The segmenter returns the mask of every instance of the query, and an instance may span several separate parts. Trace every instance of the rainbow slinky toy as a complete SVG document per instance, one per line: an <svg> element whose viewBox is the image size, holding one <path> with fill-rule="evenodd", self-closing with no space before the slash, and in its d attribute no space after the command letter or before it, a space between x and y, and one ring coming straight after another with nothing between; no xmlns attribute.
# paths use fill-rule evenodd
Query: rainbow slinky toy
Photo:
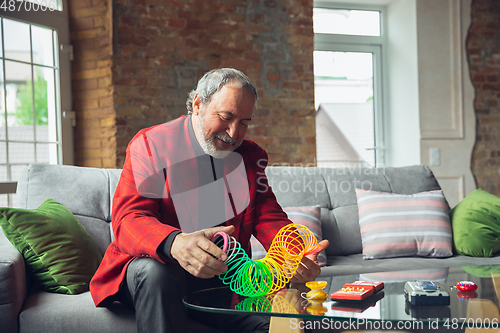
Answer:
<svg viewBox="0 0 500 333"><path fill-rule="evenodd" d="M298 224L288 224L279 230L274 238L267 254L263 259L257 260L251 260L239 243L234 238L223 232L217 232L211 240L224 251L228 254L225 262L228 267L227 271L219 276L223 283L229 286L231 290L240 295L250 297L260 296L283 289L293 276L304 255L319 252L317 239L311 231L305 226Z"/></svg>
<svg viewBox="0 0 500 333"><path fill-rule="evenodd" d="M271 294L262 296L246 298L235 306L235 309L239 310L255 312L273 312L293 314L298 314L298 312L283 296Z"/></svg>

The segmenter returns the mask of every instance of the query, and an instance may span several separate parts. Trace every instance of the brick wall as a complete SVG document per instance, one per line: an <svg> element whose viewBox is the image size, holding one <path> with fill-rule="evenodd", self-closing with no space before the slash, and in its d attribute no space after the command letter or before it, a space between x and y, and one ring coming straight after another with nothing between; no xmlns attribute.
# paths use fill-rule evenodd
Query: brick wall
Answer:
<svg viewBox="0 0 500 333"><path fill-rule="evenodd" d="M313 44L312 17L312 0L190 0L186 1L168 0L116 0L113 9L113 62L112 71L116 117L116 166L121 167L124 161L126 145L139 129L174 119L186 112L185 102L188 92L193 89L199 77L212 68L223 67L234 67L246 73L258 88L259 99L256 114L246 135L263 146L270 154L270 163L313 163L315 158L315 123L312 60Z"/></svg>
<svg viewBox="0 0 500 333"><path fill-rule="evenodd" d="M475 90L475 97L474 106L477 120L476 127L476 142L473 151L471 165L478 187L496 195L500 196L500 0L474 0L472 4L472 21L468 33L466 45L471 79Z"/></svg>
<svg viewBox="0 0 500 333"><path fill-rule="evenodd" d="M259 107L248 135L268 150L272 163L313 163L315 156L315 134L312 61L313 40L312 23L312 0L217 0L213 1L193 0L186 1L164 0L116 0L112 9L112 0L69 0L70 26L75 58L72 64L72 83L74 108L77 112L77 126L75 130L75 161L77 165L104 167L122 167L126 144L139 129L173 119L185 113L185 97L205 71L215 67L228 66L240 69L249 75L259 89ZM474 106L477 119L477 134L471 165L478 186L500 196L500 61L500 2L496 0L472 0L472 22L467 38L467 50L470 74L475 90Z"/></svg>
<svg viewBox="0 0 500 333"><path fill-rule="evenodd" d="M71 40L74 50L74 59L72 63L72 78L73 108L76 112L76 125L74 134L75 160L75 165L95 167L116 167L116 132L112 77L112 0L68 0Z"/></svg>

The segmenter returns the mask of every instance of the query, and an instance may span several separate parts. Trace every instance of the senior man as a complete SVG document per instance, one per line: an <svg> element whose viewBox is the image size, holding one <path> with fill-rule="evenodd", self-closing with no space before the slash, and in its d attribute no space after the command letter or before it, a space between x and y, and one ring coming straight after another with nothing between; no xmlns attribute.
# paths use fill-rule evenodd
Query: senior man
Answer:
<svg viewBox="0 0 500 333"><path fill-rule="evenodd" d="M228 270L224 262L228 255L210 241L215 232L223 231L235 237L250 255L249 239L253 233L267 249L278 230L290 222L268 185L264 170L267 163L267 153L254 142L244 138L256 105L257 91L246 75L235 69L223 68L210 71L200 79L196 88L189 95L187 102L188 114L170 122L141 130L129 144L123 170L113 200L112 228L115 239L107 249L102 262L90 284L91 293L96 306L105 306L114 301L120 301L135 308L138 332L187 332L187 318L193 316L196 320L223 331L238 332L268 332L269 319L255 316L232 316L190 312L182 305L182 298L190 292L223 285L217 276ZM303 282L315 279L320 271L315 254L304 258L292 281ZM328 247L328 241L322 241L321 248Z"/></svg>

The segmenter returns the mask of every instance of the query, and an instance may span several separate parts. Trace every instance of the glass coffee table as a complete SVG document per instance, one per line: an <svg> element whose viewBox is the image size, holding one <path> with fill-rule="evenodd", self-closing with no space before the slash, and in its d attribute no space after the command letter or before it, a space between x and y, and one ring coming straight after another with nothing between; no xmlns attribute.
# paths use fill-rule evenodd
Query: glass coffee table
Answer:
<svg viewBox="0 0 500 333"><path fill-rule="evenodd" d="M331 301L329 297L323 302L306 301L302 296L310 289L301 284L274 294L251 298L241 296L232 292L226 287L203 290L190 294L184 298L185 306L194 310L217 313L258 315L262 316L295 318L290 320L290 326L310 328L355 330L360 329L400 329L411 330L444 328L462 331L468 328L478 327L489 328L500 328L499 300L500 296L500 264L489 266L473 266L407 271L385 272L343 276L321 277L317 279L327 281L328 285L324 289L329 296L332 292L342 288L345 283L351 283L357 280L384 282L384 289L361 302L341 302ZM450 294L450 306L419 306L411 305L404 296L404 286L406 281L418 281L426 280L436 282ZM459 281L472 281L478 286L475 292L462 292L455 287Z"/></svg>

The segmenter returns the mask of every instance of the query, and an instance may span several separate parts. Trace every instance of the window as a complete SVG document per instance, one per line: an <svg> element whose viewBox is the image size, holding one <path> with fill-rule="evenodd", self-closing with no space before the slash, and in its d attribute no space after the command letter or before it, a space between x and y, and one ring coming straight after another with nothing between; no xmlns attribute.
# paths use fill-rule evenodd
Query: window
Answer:
<svg viewBox="0 0 500 333"><path fill-rule="evenodd" d="M313 8L314 22L314 33L350 35L371 36L381 36L380 11L377 11L347 10L343 9Z"/></svg>
<svg viewBox="0 0 500 333"><path fill-rule="evenodd" d="M315 3L313 15L315 39L314 64L317 150L317 166L382 166L385 161L384 153L382 79L383 33L382 25L383 13L382 9L362 10L358 8L338 8L332 3Z"/></svg>
<svg viewBox="0 0 500 333"><path fill-rule="evenodd" d="M67 121L63 121L62 110L72 110L69 89L69 54L63 50L68 49L69 33L67 17L63 3L52 0L47 4L51 7L40 6L37 0L25 2L4 2L6 7L0 5L0 206L14 206L16 186L20 172L30 163L35 162L56 164L71 163L72 155L66 156L65 152L72 151L72 129L68 130ZM7 7L15 4L14 8Z"/></svg>

